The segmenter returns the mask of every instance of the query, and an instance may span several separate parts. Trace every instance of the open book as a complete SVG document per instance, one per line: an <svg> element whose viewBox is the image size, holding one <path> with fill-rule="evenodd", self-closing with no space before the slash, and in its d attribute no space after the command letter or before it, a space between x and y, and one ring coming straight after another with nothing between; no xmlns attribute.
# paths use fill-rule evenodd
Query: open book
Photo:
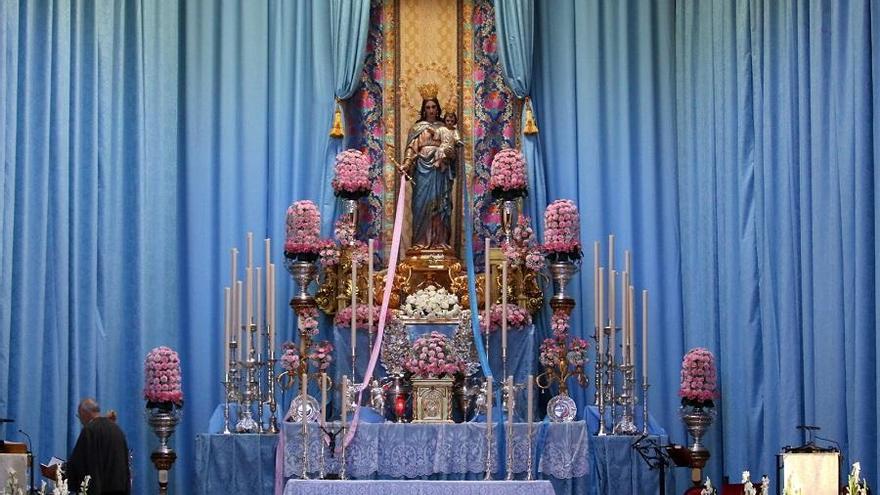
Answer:
<svg viewBox="0 0 880 495"><path fill-rule="evenodd" d="M40 465L40 470L42 475L50 479L54 480L57 467L63 465L64 460L53 456L46 464L42 463Z"/></svg>

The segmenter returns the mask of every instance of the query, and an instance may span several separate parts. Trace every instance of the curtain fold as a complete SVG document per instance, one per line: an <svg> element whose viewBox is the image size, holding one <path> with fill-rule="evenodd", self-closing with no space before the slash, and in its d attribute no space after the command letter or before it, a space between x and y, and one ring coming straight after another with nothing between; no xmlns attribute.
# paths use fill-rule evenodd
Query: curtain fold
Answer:
<svg viewBox="0 0 880 495"><path fill-rule="evenodd" d="M505 83L521 101L530 96L532 87L535 28L535 15L534 0L497 1L493 2L495 13L499 59ZM526 107L524 103L519 128L523 152L527 165L529 195L524 201L525 212L531 216L536 234L541 240L543 233L543 209L548 202L545 176L539 141L536 136L522 133L525 127ZM537 111L533 110L537 122Z"/></svg>

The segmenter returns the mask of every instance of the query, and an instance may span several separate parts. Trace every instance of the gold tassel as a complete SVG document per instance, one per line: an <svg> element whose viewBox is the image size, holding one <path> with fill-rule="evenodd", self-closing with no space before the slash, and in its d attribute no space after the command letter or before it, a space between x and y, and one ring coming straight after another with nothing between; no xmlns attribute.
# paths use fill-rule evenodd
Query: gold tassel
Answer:
<svg viewBox="0 0 880 495"><path fill-rule="evenodd" d="M340 138L344 137L344 134L342 124L342 115L341 110L340 101L338 98L336 101L336 107L334 113L332 127L328 135L333 138Z"/></svg>
<svg viewBox="0 0 880 495"><path fill-rule="evenodd" d="M535 122L532 110L532 106L530 98L528 95L525 99L525 103L526 121L524 127L523 133L526 135L533 135L538 133L538 129Z"/></svg>

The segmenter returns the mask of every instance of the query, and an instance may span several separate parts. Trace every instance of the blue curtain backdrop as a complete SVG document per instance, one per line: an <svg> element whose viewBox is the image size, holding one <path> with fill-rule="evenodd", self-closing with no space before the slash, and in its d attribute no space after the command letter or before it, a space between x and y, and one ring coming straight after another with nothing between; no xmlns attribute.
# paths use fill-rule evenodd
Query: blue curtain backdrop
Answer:
<svg viewBox="0 0 880 495"><path fill-rule="evenodd" d="M182 354L185 403L182 422L172 442L180 455L172 473L175 493L191 492L194 434L205 431L209 416L221 397L219 381L222 373L222 287L229 284L229 247L243 249L246 231L256 232L256 263L263 265L262 237L274 238L273 257L279 268L279 338L289 339L291 322L284 297L293 290L280 262L285 210L293 198L313 199L326 211L334 205L325 159L333 100L329 7L323 2L95 2L12 2L0 2L0 79L3 83L0 105L0 200L3 204L0 231L0 415L18 420L0 432L3 438L19 440L18 427L31 434L38 457L67 456L79 432L74 408L81 397L95 396L105 408L116 408L134 454L136 494L154 491L156 479L148 457L157 442L145 424L141 394L143 357L155 345L170 345Z"/></svg>
<svg viewBox="0 0 880 495"><path fill-rule="evenodd" d="M548 199L575 198L581 207L583 244L616 233L619 259L624 248L633 249L637 285L652 291L651 408L676 441L686 440L676 414L679 359L690 346L706 345L718 355L722 390L718 421L706 438L713 453L710 475L773 472L779 447L803 442L794 425L811 422L840 443L848 463L859 459L874 486L878 478L877 249L877 158L880 154L880 125L873 109L880 98L880 1L690 2L641 3L559 0L537 3L532 87ZM19 440L18 427L32 434L39 459L68 453L80 429L72 413L80 396L96 396L105 408L116 408L135 454L137 492L152 490L156 478L147 458L156 441L144 424L141 395L142 357L155 345L170 345L182 353L186 406L174 443L180 455L173 472L176 493L191 490L194 434L205 430L210 412L220 399L222 286L228 284L228 249L243 246L246 231L276 239L272 256L280 263L284 208L294 199L314 199L321 207L327 234L335 201L329 188L328 139L334 96L329 4L322 2L189 2L173 5L150 2L6 2L0 2L0 356L0 415L17 418L0 435ZM586 269L571 286L582 297L572 322L585 335L592 324L592 277ZM283 272L278 275L280 309L293 288ZM290 312L280 311L281 339L292 335ZM581 391L576 399L585 406L592 391Z"/></svg>
<svg viewBox="0 0 880 495"><path fill-rule="evenodd" d="M679 359L689 347L708 346L718 357L722 395L718 420L706 439L713 454L709 475L737 477L742 470L774 475L777 452L784 446L804 443L795 425L806 423L822 426L821 436L836 440L845 454L843 472L857 459L874 486L880 469L877 430L877 244L877 114L880 3L867 1L701 2L538 2L534 100L539 116L550 199L575 197L581 206L585 243L616 232L619 250L633 248L637 284L652 291L652 332L649 338L652 381L650 404L677 442L687 438L676 413ZM583 301L592 301L592 275L582 272L578 289ZM586 333L593 313L588 302L579 306L580 328Z"/></svg>

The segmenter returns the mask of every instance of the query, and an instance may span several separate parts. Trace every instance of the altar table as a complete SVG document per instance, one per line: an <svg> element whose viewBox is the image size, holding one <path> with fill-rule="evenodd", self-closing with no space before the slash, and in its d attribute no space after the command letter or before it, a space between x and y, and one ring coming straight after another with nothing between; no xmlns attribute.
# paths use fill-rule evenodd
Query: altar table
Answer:
<svg viewBox="0 0 880 495"><path fill-rule="evenodd" d="M196 436L196 474L193 492L199 495L213 495L217 493L246 493L254 495L269 495L274 493L275 460L276 446L279 436L248 434L243 435L201 434ZM610 436L600 437L590 436L587 462L590 467L585 475L577 478L557 479L538 473L537 478L545 478L550 480L557 495L600 495L620 493L641 494L657 494L658 471L650 471L631 445L636 438ZM429 476L433 478L481 481L484 473L467 473ZM525 473L520 473L516 478L521 478Z"/></svg>
<svg viewBox="0 0 880 495"><path fill-rule="evenodd" d="M419 480L289 480L285 488L284 495L441 495L453 494L458 495L554 495L553 487L547 480L526 481L447 481Z"/></svg>

